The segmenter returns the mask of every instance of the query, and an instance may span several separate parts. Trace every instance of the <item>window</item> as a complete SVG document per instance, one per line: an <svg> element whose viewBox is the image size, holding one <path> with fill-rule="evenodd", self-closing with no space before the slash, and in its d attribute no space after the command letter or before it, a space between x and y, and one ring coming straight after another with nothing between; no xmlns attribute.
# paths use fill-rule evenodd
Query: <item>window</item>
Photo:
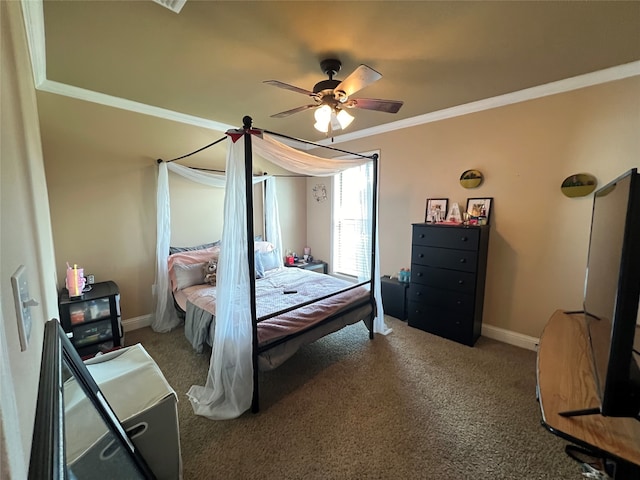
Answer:
<svg viewBox="0 0 640 480"><path fill-rule="evenodd" d="M334 190L333 201L332 264L334 273L355 277L362 276L370 271L371 229L371 200L373 184L373 174L372 161L363 165L351 168L334 176L333 192Z"/></svg>

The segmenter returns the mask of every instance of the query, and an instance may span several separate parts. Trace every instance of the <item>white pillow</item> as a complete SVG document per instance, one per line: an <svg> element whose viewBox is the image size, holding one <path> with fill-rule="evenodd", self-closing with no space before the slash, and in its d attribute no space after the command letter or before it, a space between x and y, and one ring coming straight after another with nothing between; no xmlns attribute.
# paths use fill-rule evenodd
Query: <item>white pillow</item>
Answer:
<svg viewBox="0 0 640 480"><path fill-rule="evenodd" d="M173 265L174 272L176 280L175 290L180 290L191 286L205 283L204 280L204 272L203 268L206 263L185 264L177 264Z"/></svg>
<svg viewBox="0 0 640 480"><path fill-rule="evenodd" d="M272 251L276 248L275 247L271 242L263 241L256 241L255 244L255 250L261 252L268 252Z"/></svg>
<svg viewBox="0 0 640 480"><path fill-rule="evenodd" d="M260 259L264 272L280 267L280 262L279 262L275 251L269 251L267 252L258 252L256 253Z"/></svg>

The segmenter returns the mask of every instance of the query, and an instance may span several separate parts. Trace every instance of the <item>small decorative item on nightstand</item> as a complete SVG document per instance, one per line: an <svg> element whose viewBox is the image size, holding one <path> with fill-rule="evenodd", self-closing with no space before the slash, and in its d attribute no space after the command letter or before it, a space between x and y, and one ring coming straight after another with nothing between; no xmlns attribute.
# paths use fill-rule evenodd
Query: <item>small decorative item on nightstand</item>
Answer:
<svg viewBox="0 0 640 480"><path fill-rule="evenodd" d="M321 273L328 274L328 264L320 260L316 261L300 262L295 262L291 264L285 264L285 267L295 268L299 268L307 270L315 271Z"/></svg>

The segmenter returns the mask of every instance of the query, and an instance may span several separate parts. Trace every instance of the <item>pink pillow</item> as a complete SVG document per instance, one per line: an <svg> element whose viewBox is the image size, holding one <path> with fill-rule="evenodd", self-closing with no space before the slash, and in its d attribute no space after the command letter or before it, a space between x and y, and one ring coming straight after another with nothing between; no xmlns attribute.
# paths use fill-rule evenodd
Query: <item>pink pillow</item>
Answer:
<svg viewBox="0 0 640 480"><path fill-rule="evenodd" d="M219 257L220 249L219 245L205 249L181 252L173 254L168 257L168 268L170 280L174 291L178 289L178 283L173 266L177 264L188 265L202 263L209 261L210 259Z"/></svg>

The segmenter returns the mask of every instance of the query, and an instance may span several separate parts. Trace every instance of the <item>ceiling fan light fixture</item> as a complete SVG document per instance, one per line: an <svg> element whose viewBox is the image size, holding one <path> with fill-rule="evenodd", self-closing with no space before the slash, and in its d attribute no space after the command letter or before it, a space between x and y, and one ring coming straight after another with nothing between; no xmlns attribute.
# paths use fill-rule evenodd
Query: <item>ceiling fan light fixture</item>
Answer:
<svg viewBox="0 0 640 480"><path fill-rule="evenodd" d="M341 69L341 62L336 59L326 59L321 61L321 69L329 78L316 83L311 91L275 80L270 80L263 82L274 86L310 96L317 105L306 105L281 112L270 117L275 118L282 118L308 109L315 108L315 122L314 127L321 132L326 133L346 129L355 118L343 109L348 108L355 108L392 113L397 113L403 103L403 101L368 98L350 99L351 95L383 77L380 73L363 64L358 67L343 80L337 80L332 77Z"/></svg>
<svg viewBox="0 0 640 480"><path fill-rule="evenodd" d="M329 122L323 122L325 123L317 122L314 124L314 128L319 131L323 133L327 133L328 131Z"/></svg>
<svg viewBox="0 0 640 480"><path fill-rule="evenodd" d="M330 106L326 105L323 105L315 110L314 115L316 122L314 126L317 130L324 133L328 133L328 128L333 112Z"/></svg>
<svg viewBox="0 0 640 480"><path fill-rule="evenodd" d="M317 122L322 123L328 123L331 118L332 110L330 106L326 105L322 105L322 106L316 109L314 113L314 116Z"/></svg>
<svg viewBox="0 0 640 480"><path fill-rule="evenodd" d="M342 129L346 129L352 122L354 119L354 117L344 110L339 110L337 114L337 119Z"/></svg>

